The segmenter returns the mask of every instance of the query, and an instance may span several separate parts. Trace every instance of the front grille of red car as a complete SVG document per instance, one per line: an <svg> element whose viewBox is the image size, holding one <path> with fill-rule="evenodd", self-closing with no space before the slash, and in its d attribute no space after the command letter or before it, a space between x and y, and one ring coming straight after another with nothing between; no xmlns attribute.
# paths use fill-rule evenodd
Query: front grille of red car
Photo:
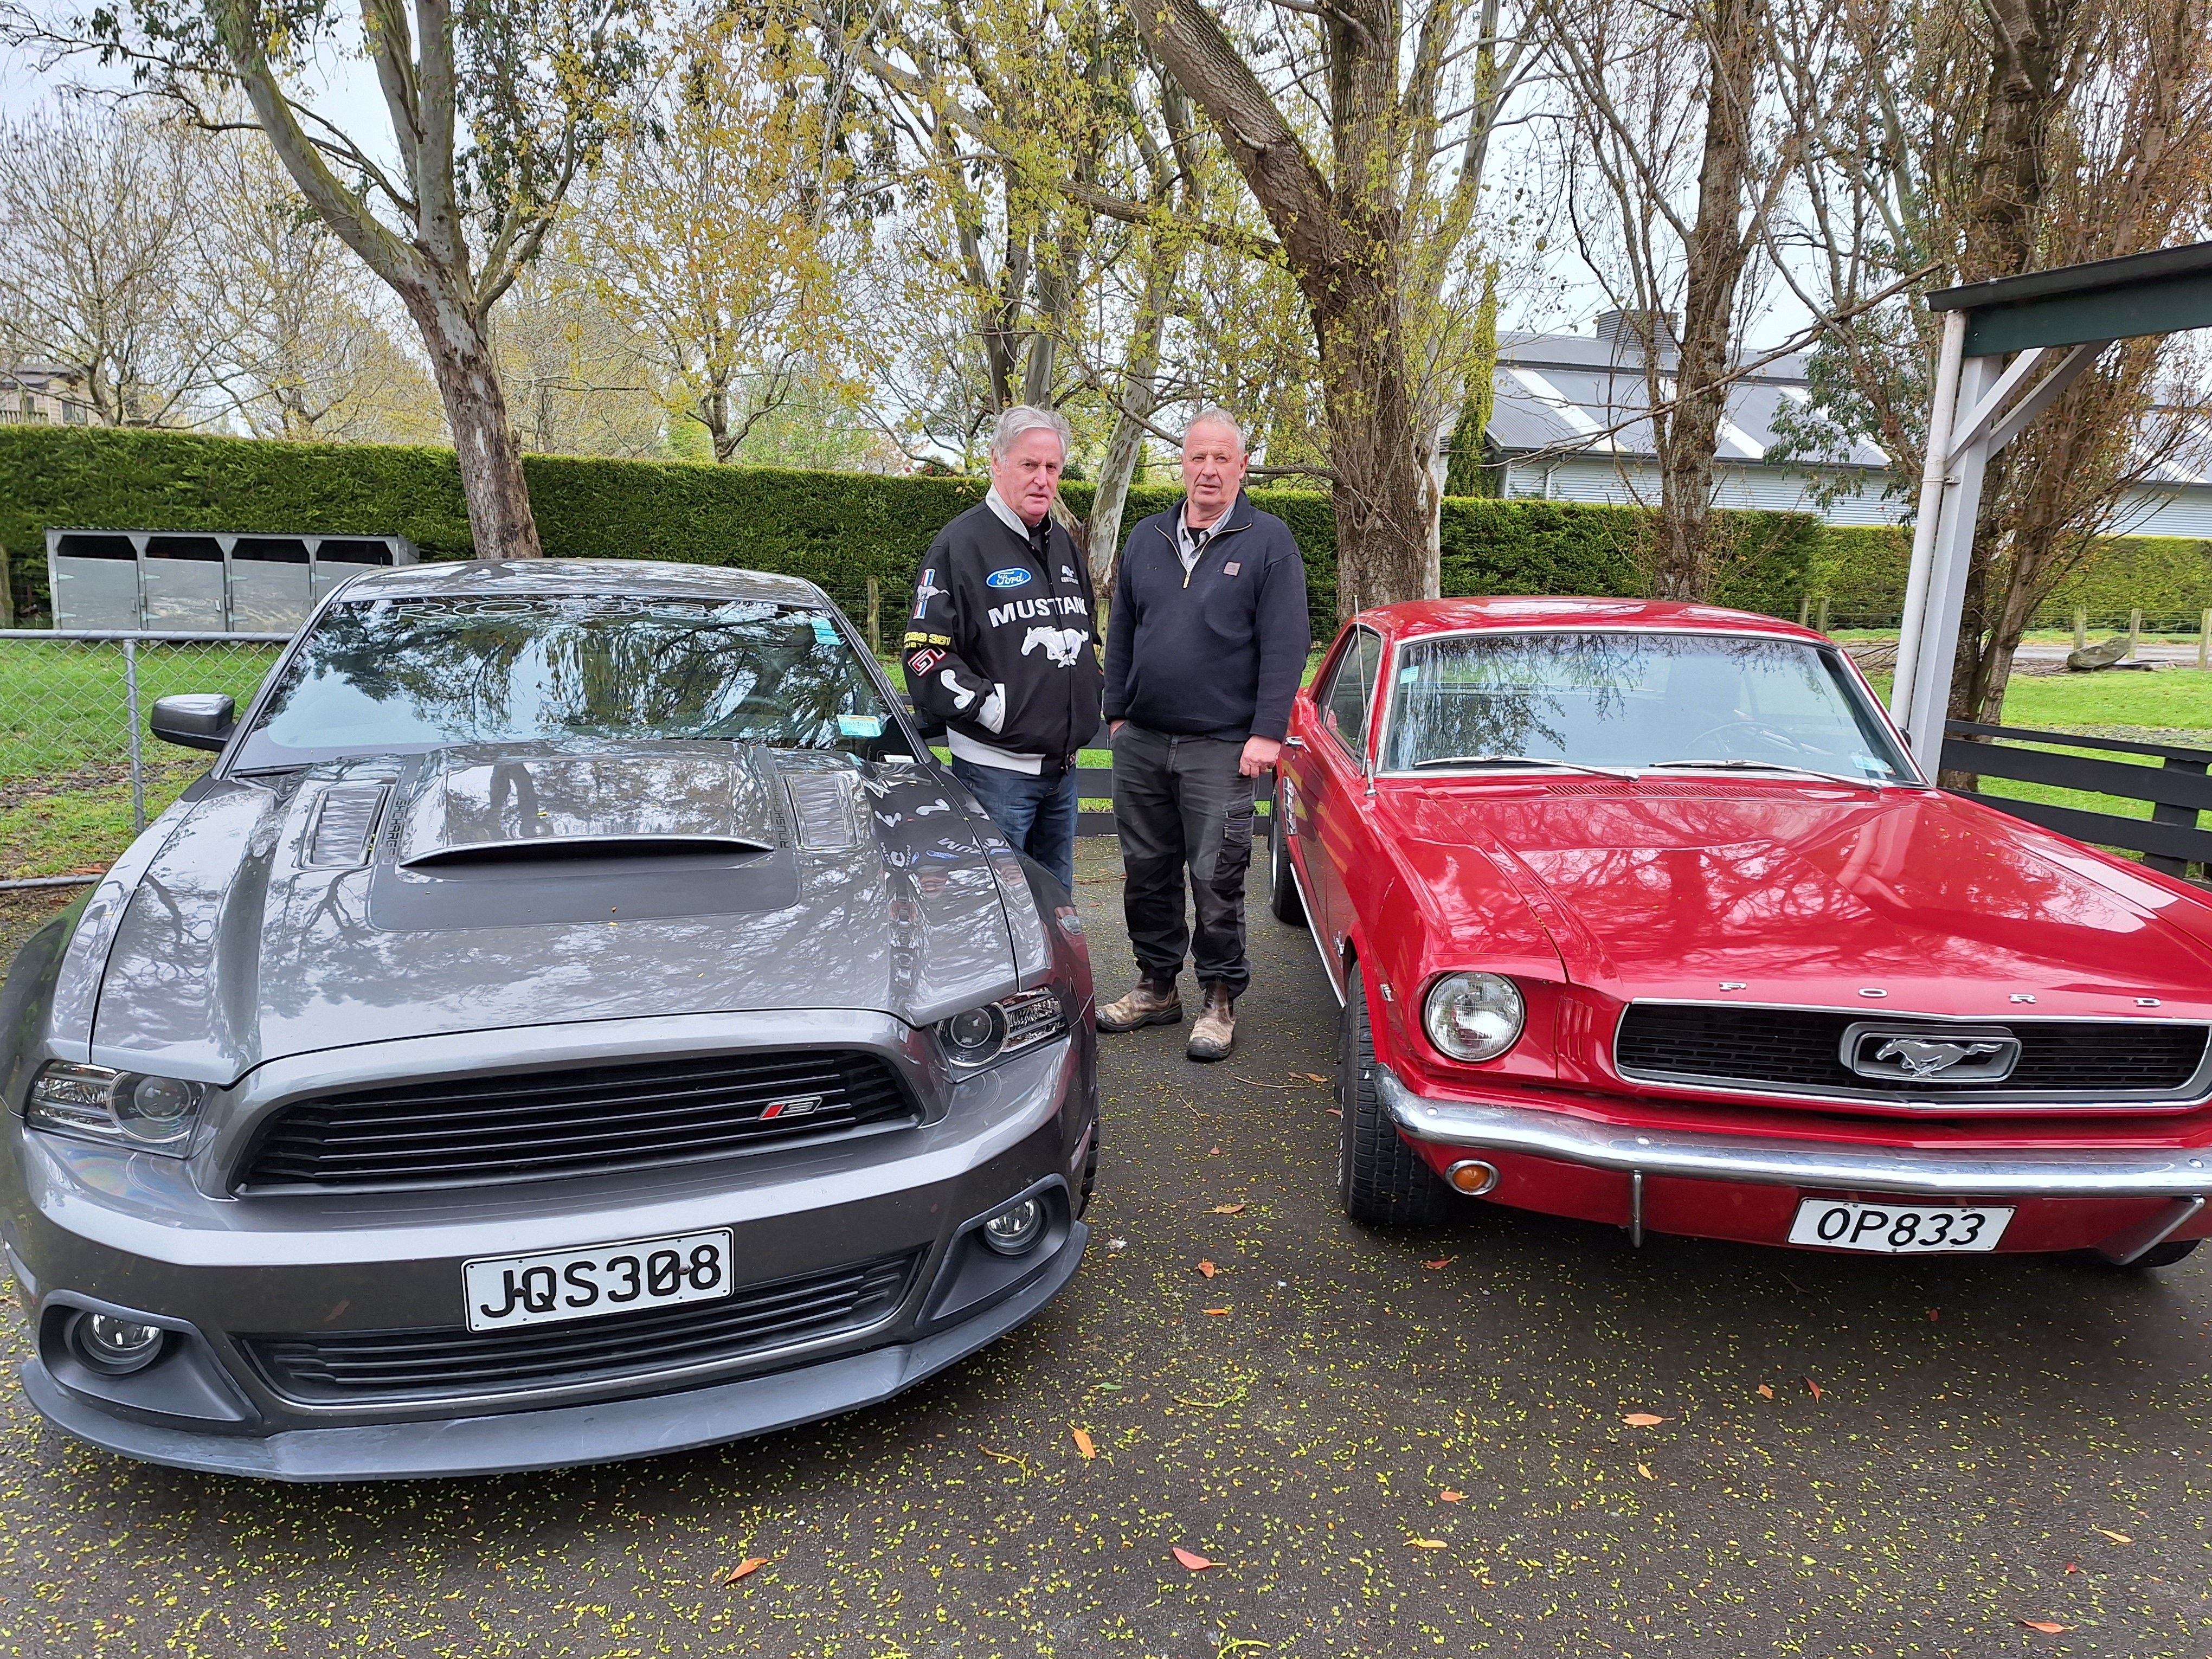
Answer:
<svg viewBox="0 0 2212 1659"><path fill-rule="evenodd" d="M238 1185L243 1190L364 1188L501 1182L696 1161L823 1135L906 1127L920 1118L908 1092L882 1056L859 1051L762 1050L398 1085L325 1097L283 1107L264 1131Z"/></svg>
<svg viewBox="0 0 2212 1659"><path fill-rule="evenodd" d="M308 1402L423 1399L578 1385L743 1357L769 1348L866 1327L899 1306L911 1281L916 1253L909 1253L741 1288L726 1299L569 1323L480 1333L460 1327L240 1337L240 1344L277 1393Z"/></svg>
<svg viewBox="0 0 2212 1659"><path fill-rule="evenodd" d="M1845 1030L1875 1018L1877 1012L1687 1004L1637 1003L1624 1012L1615 1041L1615 1062L1625 1078L1873 1101L1955 1102L1962 1108L1989 1109L2001 1105L2149 1104L2191 1102L2205 1095L2208 1028L2203 1024L2147 1021L1995 1020L1978 1023L1975 1030L2002 1029L2021 1040L2021 1055L2009 1075L1996 1081L1867 1077L1848 1068L1841 1054ZM1884 1026L1915 1027L1911 1016L1880 1019ZM1919 1022L1931 1037L1943 1035L1942 1022Z"/></svg>

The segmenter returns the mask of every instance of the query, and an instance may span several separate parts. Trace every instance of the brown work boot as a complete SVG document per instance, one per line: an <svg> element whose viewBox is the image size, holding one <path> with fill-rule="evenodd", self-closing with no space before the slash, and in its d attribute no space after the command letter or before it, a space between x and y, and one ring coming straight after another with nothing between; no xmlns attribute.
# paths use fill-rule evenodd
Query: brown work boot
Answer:
<svg viewBox="0 0 2212 1659"><path fill-rule="evenodd" d="M1196 1061L1217 1061L1228 1057L1234 1045L1235 1012L1233 997L1225 982L1217 981L1206 983L1204 1005L1194 1025L1187 1050L1188 1057Z"/></svg>
<svg viewBox="0 0 2212 1659"><path fill-rule="evenodd" d="M1146 975L1133 989L1118 1000L1098 1009L1097 1018L1097 1030L1107 1032L1127 1031L1154 1024L1179 1024L1183 1017L1176 979L1156 980Z"/></svg>

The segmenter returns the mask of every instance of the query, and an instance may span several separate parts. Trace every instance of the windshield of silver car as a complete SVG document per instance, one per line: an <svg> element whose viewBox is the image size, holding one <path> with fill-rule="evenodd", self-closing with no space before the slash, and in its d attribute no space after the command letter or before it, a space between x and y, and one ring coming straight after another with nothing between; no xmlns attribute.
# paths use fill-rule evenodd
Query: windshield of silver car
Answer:
<svg viewBox="0 0 2212 1659"><path fill-rule="evenodd" d="M337 605L324 614L292 661L249 734L240 763L247 769L356 754L406 752L453 744L585 738L744 741L784 748L842 750L870 758L908 747L858 655L827 611L779 605L670 597L544 596L520 599L422 597Z"/></svg>
<svg viewBox="0 0 2212 1659"><path fill-rule="evenodd" d="M1799 641L1693 633L1564 631L1454 635L1413 641L1400 646L1391 688L1382 769L1389 771L1477 772L1554 763L1592 768L1822 774L1861 781L1909 781L1913 774L1892 737L1838 652Z"/></svg>

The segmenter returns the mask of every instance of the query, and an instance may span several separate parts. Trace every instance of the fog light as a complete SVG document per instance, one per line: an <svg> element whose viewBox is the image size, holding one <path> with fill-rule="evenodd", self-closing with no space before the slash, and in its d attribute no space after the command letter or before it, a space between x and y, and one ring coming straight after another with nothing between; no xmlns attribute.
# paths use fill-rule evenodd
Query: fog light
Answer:
<svg viewBox="0 0 2212 1659"><path fill-rule="evenodd" d="M161 1354L166 1333L160 1328L103 1314L81 1314L73 1323L70 1336L79 1357L97 1370L111 1375L131 1374L150 1365Z"/></svg>
<svg viewBox="0 0 2212 1659"><path fill-rule="evenodd" d="M987 1219L981 1231L986 1242L994 1250L1008 1256L1024 1255L1038 1243L1044 1232L1045 1208L1036 1199L1024 1199Z"/></svg>
<svg viewBox="0 0 2212 1659"><path fill-rule="evenodd" d="M1496 1166L1480 1160L1462 1160L1451 1165L1446 1172L1446 1181L1457 1191L1468 1195L1481 1195L1492 1190L1498 1182L1499 1175Z"/></svg>

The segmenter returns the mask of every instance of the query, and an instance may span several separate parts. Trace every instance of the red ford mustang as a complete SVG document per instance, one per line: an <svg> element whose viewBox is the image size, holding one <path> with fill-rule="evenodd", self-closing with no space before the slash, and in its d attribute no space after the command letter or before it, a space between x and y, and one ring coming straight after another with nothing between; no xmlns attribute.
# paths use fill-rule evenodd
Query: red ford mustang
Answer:
<svg viewBox="0 0 2212 1659"><path fill-rule="evenodd" d="M1808 629L1720 608L1620 600L1496 599L1391 605L1354 618L1297 705L1277 780L1273 909L1286 922L1306 919L1341 1002L1340 1197L1357 1220L1422 1224L1447 1219L1462 1195L1647 1231L1883 1254L2095 1249L2118 1263L2171 1264L2212 1228L2212 902L2197 890L1931 787L1845 653Z"/></svg>

